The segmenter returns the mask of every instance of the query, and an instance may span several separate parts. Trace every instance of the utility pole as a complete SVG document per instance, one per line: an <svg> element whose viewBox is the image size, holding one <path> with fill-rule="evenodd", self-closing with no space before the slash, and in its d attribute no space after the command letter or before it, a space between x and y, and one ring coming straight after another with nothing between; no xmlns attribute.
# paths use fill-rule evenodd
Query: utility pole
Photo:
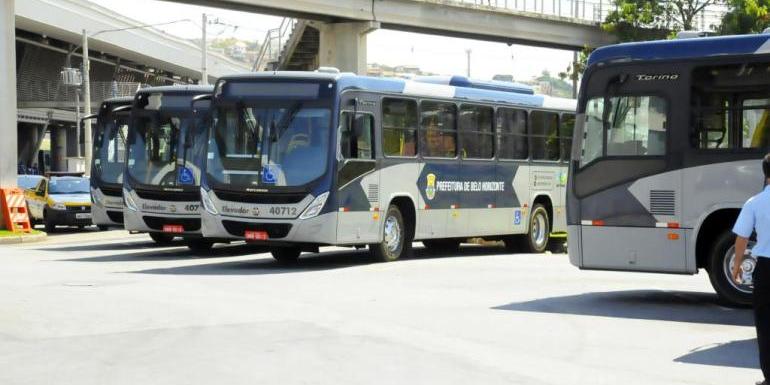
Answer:
<svg viewBox="0 0 770 385"><path fill-rule="evenodd" d="M577 51L573 51L572 77L572 95L573 99L577 99L577 84L578 86L577 79L577 69L578 57L578 53Z"/></svg>
<svg viewBox="0 0 770 385"><path fill-rule="evenodd" d="M207 26L208 22L207 20L207 16L204 12L202 15L202 32L201 49L202 55L201 74L201 78L200 85L208 85L207 64Z"/></svg>
<svg viewBox="0 0 770 385"><path fill-rule="evenodd" d="M83 29L82 34L82 54L83 91L84 113L85 116L91 115L90 75L90 67L87 30ZM91 172L92 152L92 134L91 119L83 122L85 163L85 174L89 177Z"/></svg>
<svg viewBox="0 0 770 385"><path fill-rule="evenodd" d="M471 75L471 53L472 53L471 49L466 49L467 63L467 72L466 70L467 77L470 77Z"/></svg>

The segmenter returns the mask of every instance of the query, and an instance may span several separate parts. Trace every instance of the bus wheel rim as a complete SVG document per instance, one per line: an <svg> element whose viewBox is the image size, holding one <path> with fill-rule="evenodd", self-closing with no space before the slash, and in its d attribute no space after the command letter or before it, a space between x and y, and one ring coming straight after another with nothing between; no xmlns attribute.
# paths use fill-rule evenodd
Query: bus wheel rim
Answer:
<svg viewBox="0 0 770 385"><path fill-rule="evenodd" d="M735 261L735 248L733 244L727 251L723 260L723 273L732 287L743 293L751 294L753 290L753 282L745 283L736 283L732 276L732 273ZM756 260L754 256L750 254L750 250L754 247L755 242L750 242L747 249L748 250L747 254L744 258L742 265L749 273L744 275L751 280L751 273L756 266Z"/></svg>
<svg viewBox="0 0 770 385"><path fill-rule="evenodd" d="M533 241L538 247L542 247L546 240L546 229L545 219L542 214L543 213L537 212L535 216L533 223L532 236Z"/></svg>
<svg viewBox="0 0 770 385"><path fill-rule="evenodd" d="M385 220L384 233L384 238L386 246L392 254L398 250L401 238L400 229L400 225L397 220L394 216L390 216Z"/></svg>

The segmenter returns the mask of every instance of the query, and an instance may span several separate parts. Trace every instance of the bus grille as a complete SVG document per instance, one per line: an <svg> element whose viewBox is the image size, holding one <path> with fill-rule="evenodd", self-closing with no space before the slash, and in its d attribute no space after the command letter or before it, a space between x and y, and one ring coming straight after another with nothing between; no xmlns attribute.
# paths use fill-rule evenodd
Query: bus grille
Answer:
<svg viewBox="0 0 770 385"><path fill-rule="evenodd" d="M122 224L124 221L123 216L123 212L119 211L112 211L108 210L107 213L108 218L113 222Z"/></svg>
<svg viewBox="0 0 770 385"><path fill-rule="evenodd" d="M145 190L135 189L136 194L141 198L144 199L160 201L189 202L200 202L200 191L187 191L183 192L175 191L163 191Z"/></svg>
<svg viewBox="0 0 770 385"><path fill-rule="evenodd" d="M181 225L185 231L198 231L201 227L201 220L198 218L167 218L151 216L143 216L143 220L148 227L154 230L162 231L165 224L166 225Z"/></svg>
<svg viewBox="0 0 770 385"><path fill-rule="evenodd" d="M672 190L650 190L650 212L654 215L661 215L672 216L676 214L675 199L675 192Z"/></svg>
<svg viewBox="0 0 770 385"><path fill-rule="evenodd" d="M223 220L222 223L226 230L231 234L235 236L243 237L246 231L264 231L268 233L269 238L283 238L287 236L292 226L291 224L271 223L251 223L227 220Z"/></svg>
<svg viewBox="0 0 770 385"><path fill-rule="evenodd" d="M117 197L122 197L122 190L121 188L117 188L105 187L101 186L103 187L100 187L101 192L106 196Z"/></svg>
<svg viewBox="0 0 770 385"><path fill-rule="evenodd" d="M256 204L295 204L301 202L309 194L305 192L297 193L261 193L239 192L220 190L214 190L215 195L220 199L226 201L247 203Z"/></svg>

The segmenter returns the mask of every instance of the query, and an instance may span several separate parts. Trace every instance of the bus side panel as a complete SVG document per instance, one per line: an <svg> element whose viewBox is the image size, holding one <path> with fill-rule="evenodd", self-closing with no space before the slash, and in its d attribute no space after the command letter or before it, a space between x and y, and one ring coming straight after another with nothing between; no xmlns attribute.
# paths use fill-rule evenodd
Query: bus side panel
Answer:
<svg viewBox="0 0 770 385"><path fill-rule="evenodd" d="M685 229L677 229L622 227L591 226L582 226L583 267L592 269L632 270L670 272L677 273L686 272L685 259Z"/></svg>
<svg viewBox="0 0 770 385"><path fill-rule="evenodd" d="M687 272L686 257L686 234L680 223L682 208L681 171L673 171L638 179L628 183L606 189L581 199L581 208L583 267L588 268L673 272Z"/></svg>
<svg viewBox="0 0 770 385"><path fill-rule="evenodd" d="M452 205L459 204L457 194L452 191L452 183L457 180L455 161L451 160L446 161L426 160L425 163L421 163L422 167L418 177L416 178L420 199L418 210L419 222L416 239L442 238L449 237L448 223Z"/></svg>
<svg viewBox="0 0 770 385"><path fill-rule="evenodd" d="M380 172L376 170L368 170L364 174L349 182L339 190L338 196L340 209L337 218L337 244L372 243L379 242L380 234L379 194L380 184Z"/></svg>
<svg viewBox="0 0 770 385"><path fill-rule="evenodd" d="M465 184L460 201L461 221L464 216L465 228L463 233L468 236L476 236L502 234L505 229L506 222L502 210L495 209L497 202L497 188L503 188L511 182L513 176L503 179L497 178L495 163L491 161L485 161L463 160L461 167L462 180Z"/></svg>
<svg viewBox="0 0 770 385"><path fill-rule="evenodd" d="M498 162L498 175L506 174L511 170L515 170L512 183L512 194L511 192L498 195L498 207L513 207L508 209L507 215L510 226L503 234L525 234L528 230L528 215L529 211L522 206L526 205L529 206L530 200L530 172L531 166L526 163Z"/></svg>
<svg viewBox="0 0 770 385"><path fill-rule="evenodd" d="M421 166L416 159L408 159L402 160L391 158L385 158L380 161L383 167L379 170L380 178L380 187L379 196L380 206L380 216L377 233L378 241L381 241L385 213L388 209L389 204L397 197L409 197L416 207L416 222L414 225L419 233L420 225L422 219L420 216L420 194L417 188L417 181L420 174Z"/></svg>
<svg viewBox="0 0 770 385"><path fill-rule="evenodd" d="M559 172L560 168L554 164L553 166L533 165L530 169L530 193L529 198L530 208L527 212L531 213L536 197L545 195L550 199L552 214L555 215L558 205L563 205L563 199L558 198L557 184L560 177ZM553 230L554 223L551 224Z"/></svg>

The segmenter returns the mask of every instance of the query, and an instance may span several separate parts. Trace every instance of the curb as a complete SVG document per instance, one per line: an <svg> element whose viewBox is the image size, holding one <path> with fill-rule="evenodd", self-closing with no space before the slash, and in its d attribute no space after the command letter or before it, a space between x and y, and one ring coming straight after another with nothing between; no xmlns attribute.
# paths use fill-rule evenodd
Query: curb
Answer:
<svg viewBox="0 0 770 385"><path fill-rule="evenodd" d="M0 245L18 244L23 243L41 242L47 238L47 233L41 233L39 234L35 234L14 236L0 237Z"/></svg>

